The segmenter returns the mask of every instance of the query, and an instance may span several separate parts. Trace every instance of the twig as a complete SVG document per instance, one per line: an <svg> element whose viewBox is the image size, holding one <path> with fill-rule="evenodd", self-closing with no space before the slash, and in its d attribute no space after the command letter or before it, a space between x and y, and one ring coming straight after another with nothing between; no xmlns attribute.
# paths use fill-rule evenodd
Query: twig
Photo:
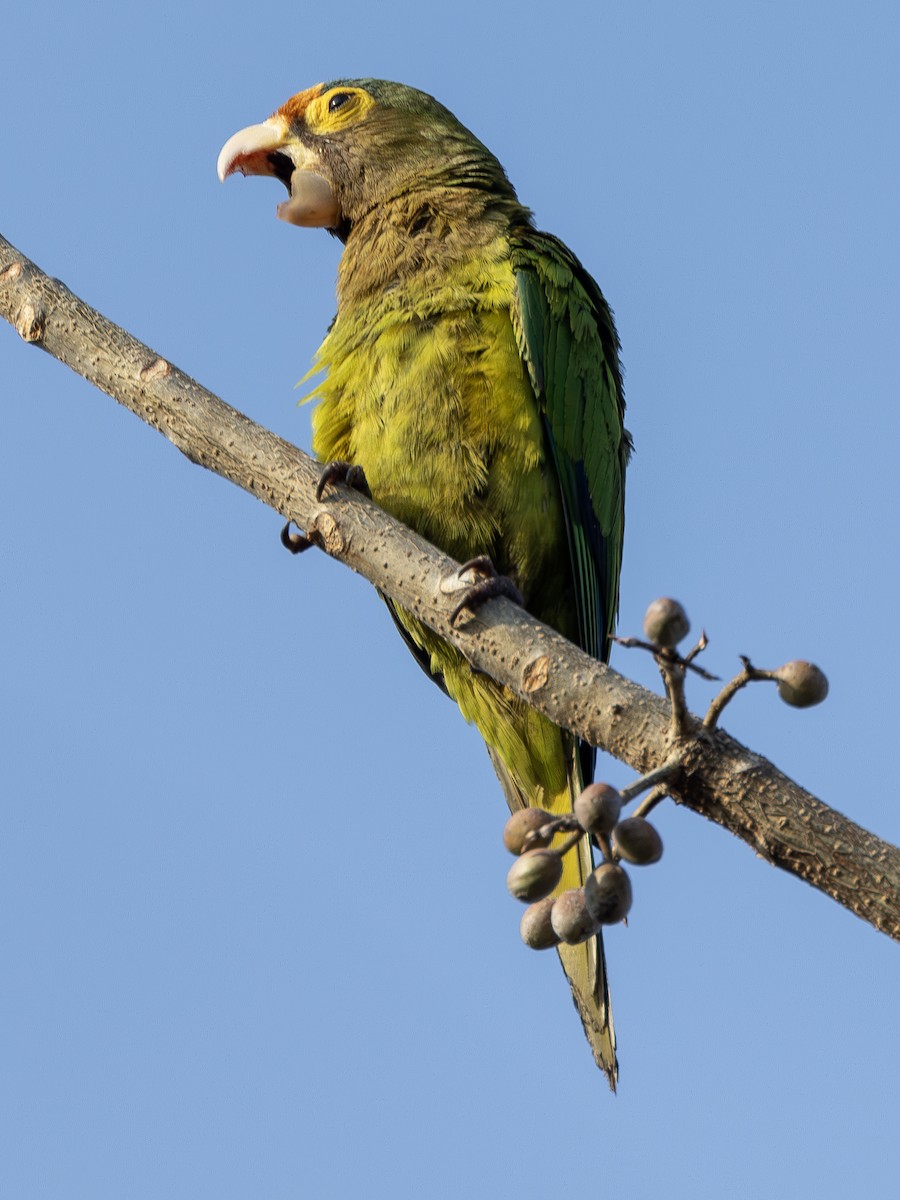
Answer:
<svg viewBox="0 0 900 1200"><path fill-rule="evenodd" d="M679 750L659 767L647 773L618 791L624 804L628 804L644 791L654 788L658 785L670 781L680 771L684 754Z"/></svg>
<svg viewBox="0 0 900 1200"><path fill-rule="evenodd" d="M740 655L743 666L743 670L726 684L712 702L703 721L703 726L708 730L714 730L724 709L739 691L749 683L755 681L777 679L776 675L771 671L754 668L746 656Z"/></svg>
<svg viewBox="0 0 900 1200"><path fill-rule="evenodd" d="M659 785L650 791L643 801L637 806L632 814L635 817L645 817L660 803L670 795L669 789L664 785Z"/></svg>
<svg viewBox="0 0 900 1200"><path fill-rule="evenodd" d="M557 848L557 852L562 857L578 845L585 836L584 831L579 828L578 831L572 834L561 846Z"/></svg>
<svg viewBox="0 0 900 1200"><path fill-rule="evenodd" d="M688 735L690 722L684 690L685 670L684 664L677 652L667 649L660 649L655 656L666 690L670 706L670 741L675 743Z"/></svg>
<svg viewBox="0 0 900 1200"><path fill-rule="evenodd" d="M701 639L701 643L694 647L688 656L682 657L674 650L664 649L653 643L634 637L622 637L614 635L611 640L624 648L636 648L644 650L657 657L664 652L672 656L671 661L691 671L707 681L718 682L719 677L698 666L692 660L700 650L704 649L707 643Z"/></svg>
<svg viewBox="0 0 900 1200"><path fill-rule="evenodd" d="M709 641L705 630L701 630L701 634L695 646L684 657L683 661L686 666L690 666L695 658L708 647ZM713 679L716 678L707 674L703 677Z"/></svg>

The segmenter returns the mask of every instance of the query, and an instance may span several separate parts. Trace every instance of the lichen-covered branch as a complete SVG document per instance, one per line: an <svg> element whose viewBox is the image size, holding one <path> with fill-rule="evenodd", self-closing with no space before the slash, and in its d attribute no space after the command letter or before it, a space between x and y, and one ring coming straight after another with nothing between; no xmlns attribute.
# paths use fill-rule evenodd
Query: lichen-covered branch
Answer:
<svg viewBox="0 0 900 1200"><path fill-rule="evenodd" d="M458 565L359 495L342 488L329 489L322 501L315 499L319 467L301 451L249 420L51 279L0 236L0 313L26 341L42 347L166 436L188 458L237 484L295 523L335 558L345 562L455 645L478 668L509 686L552 719L645 774L671 758L670 711L665 701L594 660L505 599L494 600L458 629L450 621L464 583L455 584ZM689 716L681 769L666 785L674 799L734 833L769 861L802 878L893 938L900 941L900 851L831 809L721 730L702 730L700 722Z"/></svg>

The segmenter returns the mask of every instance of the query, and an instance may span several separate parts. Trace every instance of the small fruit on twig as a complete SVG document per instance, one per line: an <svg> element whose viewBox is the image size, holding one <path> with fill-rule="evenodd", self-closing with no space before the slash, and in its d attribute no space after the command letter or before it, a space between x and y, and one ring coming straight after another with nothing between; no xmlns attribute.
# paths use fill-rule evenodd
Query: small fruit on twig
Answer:
<svg viewBox="0 0 900 1200"><path fill-rule="evenodd" d="M588 909L584 890L579 887L562 892L555 900L551 912L551 924L554 931L563 942L572 945L576 945L586 941L598 932L599 923Z"/></svg>
<svg viewBox="0 0 900 1200"><path fill-rule="evenodd" d="M796 707L809 707L822 702L828 694L828 682L824 673L814 664L801 660L787 662L773 673L778 683L778 692L783 702Z"/></svg>
<svg viewBox="0 0 900 1200"><path fill-rule="evenodd" d="M614 854L630 863L637 865L648 865L659 861L663 852L663 844L657 829L644 817L634 816L623 819L612 831L612 847Z"/></svg>
<svg viewBox="0 0 900 1200"><path fill-rule="evenodd" d="M544 898L556 887L561 878L563 866L561 856L555 851L544 849L526 851L514 862L507 875L507 887L512 895L523 902L530 903Z"/></svg>
<svg viewBox="0 0 900 1200"><path fill-rule="evenodd" d="M616 789L605 783L593 783L583 790L574 803L574 815L581 826L587 833L604 835L610 833L618 821L622 805L622 797Z"/></svg>
<svg viewBox="0 0 900 1200"><path fill-rule="evenodd" d="M520 932L523 942L532 949L540 950L551 948L559 944L560 938L552 926L551 915L555 900L551 895L527 907L520 921Z"/></svg>
<svg viewBox="0 0 900 1200"><path fill-rule="evenodd" d="M615 864L606 862L595 869L585 882L584 890L587 907L596 922L604 925L615 924L623 920L629 912L632 901L632 890L630 881L624 869Z"/></svg>
<svg viewBox="0 0 900 1200"><path fill-rule="evenodd" d="M513 855L520 855L527 849L535 849L547 846L553 837L539 838L536 831L554 820L553 814L539 808L523 808L510 815L503 832L503 839L506 847Z"/></svg>
<svg viewBox="0 0 900 1200"><path fill-rule="evenodd" d="M644 632L649 641L660 647L671 648L677 645L688 633L690 629L689 621L683 606L675 599L664 597L653 601L646 611L643 623Z"/></svg>

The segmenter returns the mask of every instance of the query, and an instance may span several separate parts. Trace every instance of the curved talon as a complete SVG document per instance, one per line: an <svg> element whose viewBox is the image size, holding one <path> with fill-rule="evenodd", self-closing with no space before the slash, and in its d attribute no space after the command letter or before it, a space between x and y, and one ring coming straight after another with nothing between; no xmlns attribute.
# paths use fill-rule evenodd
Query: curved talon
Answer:
<svg viewBox="0 0 900 1200"><path fill-rule="evenodd" d="M321 500L326 489L329 485L335 483L342 484L360 492L370 499L372 498L364 471L359 465L336 460L326 464L321 473L316 489L316 500Z"/></svg>
<svg viewBox="0 0 900 1200"><path fill-rule="evenodd" d="M489 555L484 554L473 558L461 565L458 573L460 577L467 572L479 575L484 579L489 579L498 578L499 574L492 560Z"/></svg>
<svg viewBox="0 0 900 1200"><path fill-rule="evenodd" d="M282 529L280 535L281 544L292 554L299 554L309 549L317 544L315 538L307 537L299 532L291 532L291 525L293 523L289 520Z"/></svg>
<svg viewBox="0 0 900 1200"><path fill-rule="evenodd" d="M507 576L498 575L489 560L487 560L494 574L469 588L454 609L450 619L452 625L456 626L459 618L464 610L475 611L490 599L504 596L520 607L524 604L523 596L513 581ZM482 565L482 560L473 560L462 569L476 569L475 564Z"/></svg>

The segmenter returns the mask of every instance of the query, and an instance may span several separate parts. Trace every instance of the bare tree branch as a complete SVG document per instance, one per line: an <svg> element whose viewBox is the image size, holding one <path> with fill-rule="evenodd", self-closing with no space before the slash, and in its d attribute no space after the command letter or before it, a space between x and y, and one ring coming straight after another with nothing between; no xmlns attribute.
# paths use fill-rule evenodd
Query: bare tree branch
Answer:
<svg viewBox="0 0 900 1200"><path fill-rule="evenodd" d="M295 523L331 555L353 568L456 646L475 667L507 685L555 721L643 773L657 769L672 756L671 713L665 700L634 684L586 654L503 598L488 604L468 623L455 629L450 619L461 593L458 565L359 495L340 487L328 491L321 502L314 495L320 469L313 460L232 408L49 278L0 236L0 313L24 338L46 350L166 436L188 458L237 484ZM734 833L768 861L799 876L896 940L900 940L900 852L831 809L721 730L704 730L698 719L687 714L681 771L665 787L676 800Z"/></svg>

